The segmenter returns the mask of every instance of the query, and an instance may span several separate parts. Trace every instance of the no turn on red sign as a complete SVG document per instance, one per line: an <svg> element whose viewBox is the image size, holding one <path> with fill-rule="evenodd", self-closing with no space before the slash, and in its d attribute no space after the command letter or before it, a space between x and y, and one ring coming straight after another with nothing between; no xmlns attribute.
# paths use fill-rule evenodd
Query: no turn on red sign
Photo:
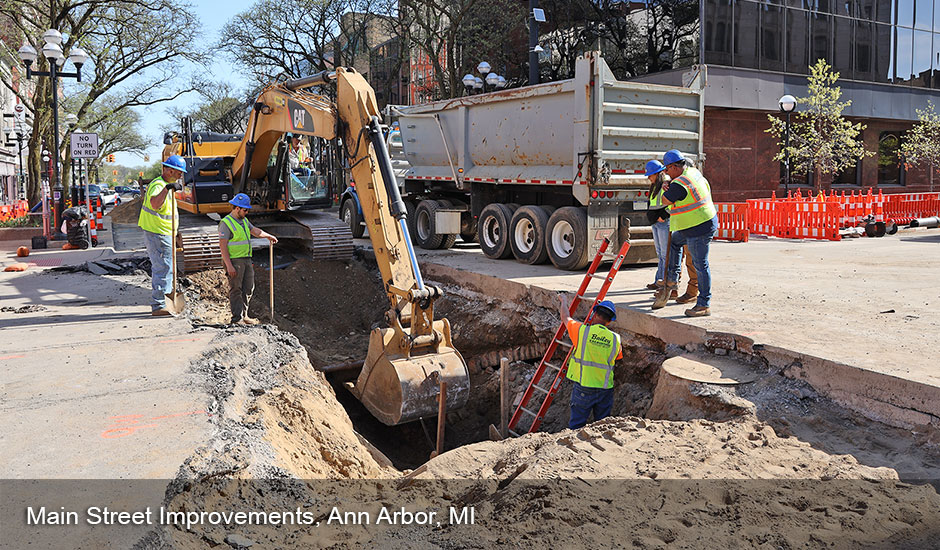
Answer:
<svg viewBox="0 0 940 550"><path fill-rule="evenodd" d="M99 153L98 150L98 137L96 133L71 133L70 144L71 157L84 159L97 158Z"/></svg>

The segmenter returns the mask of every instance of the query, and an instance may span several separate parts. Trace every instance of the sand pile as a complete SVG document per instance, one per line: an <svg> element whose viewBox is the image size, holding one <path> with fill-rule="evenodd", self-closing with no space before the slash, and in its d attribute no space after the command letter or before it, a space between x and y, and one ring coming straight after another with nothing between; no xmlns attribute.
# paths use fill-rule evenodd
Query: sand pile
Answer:
<svg viewBox="0 0 940 550"><path fill-rule="evenodd" d="M143 200L140 196L137 198L114 207L109 213L112 223L131 224L135 224L138 222Z"/></svg>

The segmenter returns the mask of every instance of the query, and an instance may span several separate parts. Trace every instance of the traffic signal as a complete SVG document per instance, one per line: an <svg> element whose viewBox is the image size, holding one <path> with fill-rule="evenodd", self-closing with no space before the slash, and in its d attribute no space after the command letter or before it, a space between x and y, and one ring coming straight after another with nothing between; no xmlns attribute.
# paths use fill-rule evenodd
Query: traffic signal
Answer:
<svg viewBox="0 0 940 550"><path fill-rule="evenodd" d="M114 175L117 175L118 173L118 169L117 171L116 169L112 171L113 176Z"/></svg>
<svg viewBox="0 0 940 550"><path fill-rule="evenodd" d="M144 176L144 172L142 171L140 171L139 174L140 177L143 177Z"/></svg>
<svg viewBox="0 0 940 550"><path fill-rule="evenodd" d="M107 162L112 163L116 162L115 161L115 155L113 154L109 154L107 157Z"/></svg>

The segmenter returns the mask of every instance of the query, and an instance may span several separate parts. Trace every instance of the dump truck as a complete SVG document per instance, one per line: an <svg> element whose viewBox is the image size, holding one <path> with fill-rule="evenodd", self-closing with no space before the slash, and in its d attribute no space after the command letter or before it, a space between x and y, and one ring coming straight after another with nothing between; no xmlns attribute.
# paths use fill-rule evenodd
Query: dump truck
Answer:
<svg viewBox="0 0 940 550"><path fill-rule="evenodd" d="M416 243L424 249L445 248L454 244L458 235L465 240L477 240L488 258L514 258L522 263L535 264L549 260L559 269L576 270L584 268L605 237L611 234L615 251L627 239L632 243L626 263L656 261L651 229L646 217L649 184L643 169L647 161L661 158L665 151L676 148L698 164L704 160L702 149L704 67L691 67L685 87L618 81L597 51L578 58L573 79L446 100L396 109L404 156L410 166L403 179L402 191ZM345 193L342 200L356 200L355 193Z"/></svg>

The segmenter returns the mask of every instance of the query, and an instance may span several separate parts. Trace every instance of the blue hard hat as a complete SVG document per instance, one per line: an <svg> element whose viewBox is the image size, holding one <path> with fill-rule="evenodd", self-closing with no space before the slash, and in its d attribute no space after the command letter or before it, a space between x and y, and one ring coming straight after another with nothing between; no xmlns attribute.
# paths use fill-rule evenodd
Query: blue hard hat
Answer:
<svg viewBox="0 0 940 550"><path fill-rule="evenodd" d="M646 163L645 172L645 176L651 176L657 174L665 169L665 167L662 163L657 160L652 160Z"/></svg>
<svg viewBox="0 0 940 550"><path fill-rule="evenodd" d="M666 165L684 161L686 159L680 151L676 149L668 150L664 155L662 163Z"/></svg>
<svg viewBox="0 0 940 550"><path fill-rule="evenodd" d="M599 302L595 305L595 311L600 308L607 310L610 314L612 320L616 321L616 307L613 302L608 300L603 301Z"/></svg>
<svg viewBox="0 0 940 550"><path fill-rule="evenodd" d="M228 202L234 206L247 209L251 209L250 198L244 193L238 193Z"/></svg>
<svg viewBox="0 0 940 550"><path fill-rule="evenodd" d="M162 165L172 169L178 170L185 173L187 169L185 159L178 155L172 155L164 161Z"/></svg>

